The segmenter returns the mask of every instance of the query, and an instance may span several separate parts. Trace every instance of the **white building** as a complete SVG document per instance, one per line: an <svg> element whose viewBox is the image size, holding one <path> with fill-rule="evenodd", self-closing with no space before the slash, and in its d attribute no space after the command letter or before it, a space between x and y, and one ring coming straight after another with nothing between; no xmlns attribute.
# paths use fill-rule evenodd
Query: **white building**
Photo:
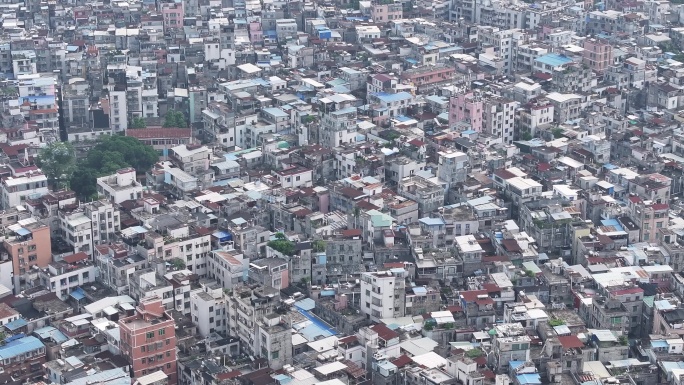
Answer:
<svg viewBox="0 0 684 385"><path fill-rule="evenodd" d="M249 269L249 259L244 258L242 253L232 249L230 250L217 250L211 252L207 260L208 264L208 277L216 280L224 288L230 289L235 285L244 280Z"/></svg>
<svg viewBox="0 0 684 385"><path fill-rule="evenodd" d="M16 320L21 317L20 313L15 310L6 304L4 303L0 303L0 327L9 323Z"/></svg>
<svg viewBox="0 0 684 385"><path fill-rule="evenodd" d="M203 285L200 289L193 290L190 295L191 311L191 316L194 323L197 326L199 335L205 337L212 333L217 332L223 334L227 334L228 330L228 323L224 322L228 313L228 302L224 295L224 287L216 282L211 282Z"/></svg>
<svg viewBox="0 0 684 385"><path fill-rule="evenodd" d="M21 204L27 199L31 198L33 199L41 197L49 192L47 178L41 171L36 172L30 172L22 175L12 176L3 179L1 187L2 191L2 208L6 210Z"/></svg>
<svg viewBox="0 0 684 385"><path fill-rule="evenodd" d="M124 169L118 170L116 174L97 178L97 189L99 194L104 196L109 200L116 204L119 204L127 200L138 199L142 197L143 186L136 180L136 171L132 168L128 168Z"/></svg>
<svg viewBox="0 0 684 385"><path fill-rule="evenodd" d="M372 322L378 322L384 318L404 317L405 284L405 278L407 273L404 269L400 268L389 271L373 272L366 272L361 275L361 298L360 302L361 312L365 314Z"/></svg>
<svg viewBox="0 0 684 385"><path fill-rule="evenodd" d="M293 166L284 169L276 171L276 174L279 182L283 188L288 188L311 187L312 185L313 173L311 169L300 167Z"/></svg>
<svg viewBox="0 0 684 385"><path fill-rule="evenodd" d="M62 300L66 300L74 289L78 287L98 280L98 270L92 262L87 253L80 252L75 254L66 256L59 261L54 261L40 271L39 276L40 283L54 293Z"/></svg>

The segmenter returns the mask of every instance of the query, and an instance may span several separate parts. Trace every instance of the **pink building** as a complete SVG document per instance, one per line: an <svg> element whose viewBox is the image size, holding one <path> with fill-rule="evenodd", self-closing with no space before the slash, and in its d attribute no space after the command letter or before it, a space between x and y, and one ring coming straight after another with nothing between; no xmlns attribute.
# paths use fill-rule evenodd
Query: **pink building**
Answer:
<svg viewBox="0 0 684 385"><path fill-rule="evenodd" d="M253 44L259 44L259 45L263 43L263 32L261 28L261 23L259 22L253 22L249 23L249 30L250 42Z"/></svg>
<svg viewBox="0 0 684 385"><path fill-rule="evenodd" d="M160 6L163 19L164 28L182 28L183 24L184 12L184 6L182 0L177 2L173 2L161 3Z"/></svg>
<svg viewBox="0 0 684 385"><path fill-rule="evenodd" d="M461 122L467 121L470 123L471 129L480 132L482 129L483 103L480 97L475 95L471 91L470 93L457 95L451 98L449 108L449 124L452 125Z"/></svg>
<svg viewBox="0 0 684 385"><path fill-rule="evenodd" d="M589 66L594 71L601 73L605 71L610 65L613 59L613 47L607 42L600 39L591 38L584 40L583 63Z"/></svg>
<svg viewBox="0 0 684 385"><path fill-rule="evenodd" d="M159 297L141 299L134 315L119 320L120 332L120 344L122 355L127 358L133 369L133 376L137 378L162 370L168 377L168 385L177 385L176 343L175 330L175 323L172 317L165 310Z"/></svg>
<svg viewBox="0 0 684 385"><path fill-rule="evenodd" d="M372 7L371 12L371 16L374 22L382 23L386 23L393 20L398 20L403 18L403 9L401 3L396 3L394 4L377 4Z"/></svg>

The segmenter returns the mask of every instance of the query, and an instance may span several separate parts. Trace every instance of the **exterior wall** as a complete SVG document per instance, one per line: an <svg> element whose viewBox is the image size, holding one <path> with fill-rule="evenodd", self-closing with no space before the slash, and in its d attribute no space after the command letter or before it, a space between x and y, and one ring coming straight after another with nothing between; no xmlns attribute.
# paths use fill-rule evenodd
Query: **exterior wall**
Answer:
<svg viewBox="0 0 684 385"><path fill-rule="evenodd" d="M27 275L35 271L31 266L37 266L41 268L47 267L52 260L50 226L42 225L29 230L31 231L31 237L18 237L12 240L5 240L4 246L13 262L14 282L15 293L18 293L25 288L25 282Z"/></svg>
<svg viewBox="0 0 684 385"><path fill-rule="evenodd" d="M121 347L122 353L132 366L134 377L140 377L161 369L169 378L169 385L176 385L176 347L175 322L170 316L166 315L159 299L142 300L136 311L136 315L121 319L119 323L121 336Z"/></svg>
<svg viewBox="0 0 684 385"><path fill-rule="evenodd" d="M7 210L23 203L25 199L34 194L40 196L47 194L49 191L47 184L47 177L42 174L34 174L36 175L31 175L16 177L9 177L2 181L2 200L3 208Z"/></svg>

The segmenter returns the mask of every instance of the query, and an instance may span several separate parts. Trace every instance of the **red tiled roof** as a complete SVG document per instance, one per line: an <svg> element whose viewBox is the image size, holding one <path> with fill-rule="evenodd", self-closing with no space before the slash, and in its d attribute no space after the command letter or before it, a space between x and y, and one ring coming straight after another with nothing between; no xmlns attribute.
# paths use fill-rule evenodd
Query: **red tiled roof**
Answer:
<svg viewBox="0 0 684 385"><path fill-rule="evenodd" d="M150 128L138 129L132 129L126 130L126 136L133 137L137 139L170 139L187 138L191 138L192 134L192 130L189 128L156 128L148 127Z"/></svg>
<svg viewBox="0 0 684 385"><path fill-rule="evenodd" d="M361 229L346 229L348 230L343 230L341 231L341 235L345 237L350 237L361 236L362 232Z"/></svg>
<svg viewBox="0 0 684 385"><path fill-rule="evenodd" d="M550 74L542 73L536 73L532 76L538 79L544 80L548 80L552 79L552 76Z"/></svg>
<svg viewBox="0 0 684 385"><path fill-rule="evenodd" d="M401 355L401 356L393 361L391 361L392 363L393 364L399 368L403 367L411 363L412 362L411 358L405 355Z"/></svg>
<svg viewBox="0 0 684 385"><path fill-rule="evenodd" d="M86 260L88 259L88 255L84 252L80 252L75 254L66 256L63 259L64 262L72 264L81 261Z"/></svg>
<svg viewBox="0 0 684 385"><path fill-rule="evenodd" d="M414 139L408 142L408 143L417 147L420 147L424 145L425 143L420 140L416 139Z"/></svg>
<svg viewBox="0 0 684 385"><path fill-rule="evenodd" d="M370 329L378 333L379 338L384 339L382 340L388 341L399 337L398 333L390 329L386 326L383 324L377 324L373 326Z"/></svg>
<svg viewBox="0 0 684 385"><path fill-rule="evenodd" d="M517 241L513 239L505 239L501 241L504 248L504 249L510 252L522 252L522 250L519 245Z"/></svg>
<svg viewBox="0 0 684 385"><path fill-rule="evenodd" d="M619 290L611 291L612 294L617 295L623 295L634 294L643 293L643 289L638 287L634 288L622 289Z"/></svg>
<svg viewBox="0 0 684 385"><path fill-rule="evenodd" d="M358 338L354 335L350 335L352 336L347 336L340 339L339 340L338 342L342 344L346 344L354 342L358 340Z"/></svg>
<svg viewBox="0 0 684 385"><path fill-rule="evenodd" d="M541 172L543 172L547 171L551 169L551 165L547 163L539 163L537 166L537 170Z"/></svg>
<svg viewBox="0 0 684 385"><path fill-rule="evenodd" d="M576 348L580 348L584 346L584 345L579 338L575 335L572 335L568 336L562 336L558 337L558 339L562 346L567 349Z"/></svg>
<svg viewBox="0 0 684 385"><path fill-rule="evenodd" d="M515 177L516 175L509 171L504 169L499 169L494 172L495 175L505 180L510 179Z"/></svg>
<svg viewBox="0 0 684 385"><path fill-rule="evenodd" d="M461 297L466 301L471 302L473 302L477 300L479 295L488 295L488 294L487 290L473 290L469 291L464 291L460 293Z"/></svg>
<svg viewBox="0 0 684 385"><path fill-rule="evenodd" d="M669 205L667 204L654 204L650 207L654 210L664 210L669 208Z"/></svg>
<svg viewBox="0 0 684 385"><path fill-rule="evenodd" d="M238 377L242 374L239 370L235 370L227 372L217 374L217 379L221 380L221 381L230 379Z"/></svg>

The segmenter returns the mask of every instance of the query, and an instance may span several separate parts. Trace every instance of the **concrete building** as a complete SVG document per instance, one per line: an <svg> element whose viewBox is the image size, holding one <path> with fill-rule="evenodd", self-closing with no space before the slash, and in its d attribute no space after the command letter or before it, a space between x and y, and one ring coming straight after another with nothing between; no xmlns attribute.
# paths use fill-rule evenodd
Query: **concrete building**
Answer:
<svg viewBox="0 0 684 385"><path fill-rule="evenodd" d="M0 358L2 358L2 366L5 374L18 381L42 380L44 373L43 365L46 363L46 349L44 344L37 338L33 336L27 336L12 341L0 346Z"/></svg>
<svg viewBox="0 0 684 385"><path fill-rule="evenodd" d="M244 257L242 253L233 249L228 250L216 250L211 252L207 258L207 276L212 279L216 280L219 285L229 290L244 280L245 274L249 269L249 259Z"/></svg>
<svg viewBox="0 0 684 385"><path fill-rule="evenodd" d="M133 377L141 377L159 370L165 373L169 377L168 385L175 385L177 376L176 363L176 347L175 324L174 320L164 309L160 298L152 297L141 299L134 315L119 320L120 336L120 345L122 354L132 367Z"/></svg>
<svg viewBox="0 0 684 385"><path fill-rule="evenodd" d="M419 217L423 217L434 211L438 208L444 205L444 191L442 187L436 184L431 181L420 176L411 176L401 179L399 182L397 191L399 195L412 200L418 203L418 213Z"/></svg>
<svg viewBox="0 0 684 385"><path fill-rule="evenodd" d="M58 296L62 300L66 300L74 289L80 286L97 281L99 272L86 253L80 252L80 253L64 256L61 260L52 262L48 264L47 268L40 270L39 275L40 283Z"/></svg>
<svg viewBox="0 0 684 385"><path fill-rule="evenodd" d="M228 334L229 327L227 317L229 313L228 302L224 292L224 287L215 281L210 281L201 283L200 288L192 291L190 294L191 314L192 319L196 326L200 336L206 337L212 333Z"/></svg>
<svg viewBox="0 0 684 385"><path fill-rule="evenodd" d="M25 199L37 199L49 192L47 178L48 177L39 171L37 172L29 172L19 175L10 176L2 179L0 187L2 195L2 208L6 210L24 203Z"/></svg>
<svg viewBox="0 0 684 385"><path fill-rule="evenodd" d="M143 188L141 184L137 181L135 169L131 168L118 170L116 174L97 178L97 186L98 194L102 195L116 204L119 204L127 200L132 200L141 198Z"/></svg>
<svg viewBox="0 0 684 385"><path fill-rule="evenodd" d="M22 226L18 224L8 227L11 235L6 238L3 244L4 249L13 263L13 274L14 292L17 294L29 287L30 283L37 279L39 269L47 267L52 260L50 227L40 222L35 222Z"/></svg>
<svg viewBox="0 0 684 385"><path fill-rule="evenodd" d="M609 42L599 39L591 38L584 40L583 62L591 68L594 72L603 73L613 62L613 46Z"/></svg>
<svg viewBox="0 0 684 385"><path fill-rule="evenodd" d="M468 173L468 156L462 152L448 150L450 151L442 151L438 152L439 159L438 162L437 176L439 180L445 182L448 188L458 183L465 181Z"/></svg>
<svg viewBox="0 0 684 385"><path fill-rule="evenodd" d="M360 310L370 321L377 322L383 318L391 318L404 316L405 306L405 280L407 276L407 271L401 268L386 271L376 272L364 272L361 276L361 291Z"/></svg>

